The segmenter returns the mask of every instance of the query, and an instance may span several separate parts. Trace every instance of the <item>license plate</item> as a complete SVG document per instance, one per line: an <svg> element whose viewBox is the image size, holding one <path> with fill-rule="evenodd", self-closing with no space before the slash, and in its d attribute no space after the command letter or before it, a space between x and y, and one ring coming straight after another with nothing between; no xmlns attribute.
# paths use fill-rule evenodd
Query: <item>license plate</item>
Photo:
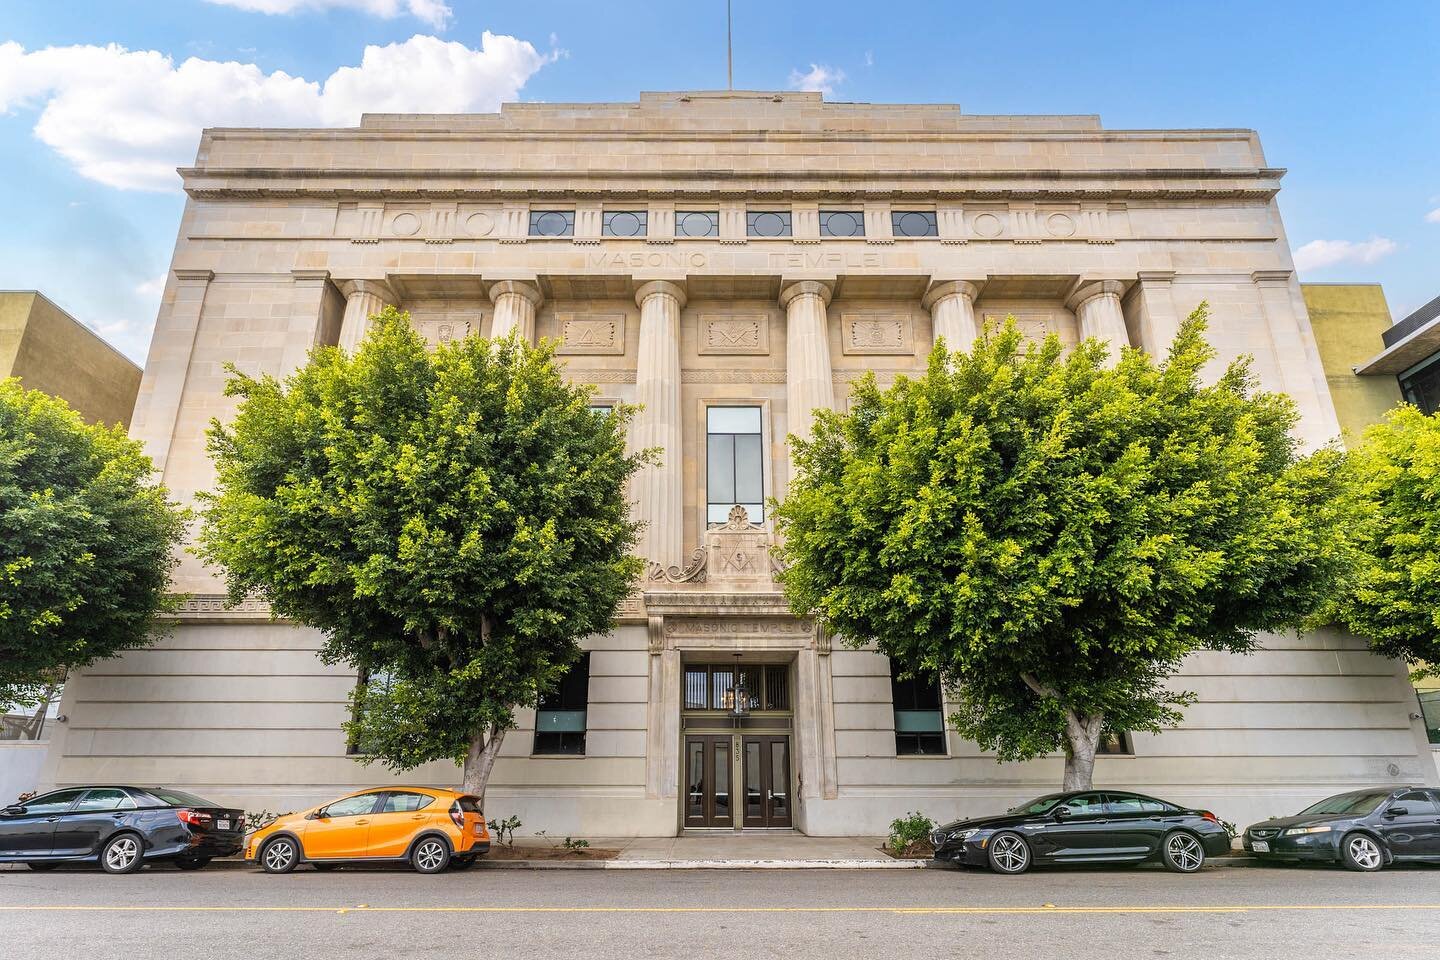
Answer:
<svg viewBox="0 0 1440 960"><path fill-rule="evenodd" d="M217 829L223 831L227 831L231 829L231 821L228 819L219 819L217 822Z"/></svg>
<svg viewBox="0 0 1440 960"><path fill-rule="evenodd" d="M1253 852L1264 853L1270 852L1270 847L1267 841L1254 840L1252 843L1252 848Z"/></svg>

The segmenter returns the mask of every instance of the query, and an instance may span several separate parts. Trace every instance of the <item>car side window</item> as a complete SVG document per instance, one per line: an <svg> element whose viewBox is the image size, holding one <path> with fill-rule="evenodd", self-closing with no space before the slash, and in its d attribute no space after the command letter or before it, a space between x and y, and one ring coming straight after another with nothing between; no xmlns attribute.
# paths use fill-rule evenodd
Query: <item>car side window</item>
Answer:
<svg viewBox="0 0 1440 960"><path fill-rule="evenodd" d="M1436 804L1427 791L1411 791L1397 797L1390 806L1402 806L1408 811L1408 815L1417 815L1432 816L1438 813Z"/></svg>
<svg viewBox="0 0 1440 960"><path fill-rule="evenodd" d="M1152 812L1158 808L1157 804L1149 803L1139 796L1118 794L1108 795L1105 809L1107 813L1116 814L1125 814L1147 812Z"/></svg>
<svg viewBox="0 0 1440 960"><path fill-rule="evenodd" d="M1100 814L1104 811L1104 800L1100 794L1082 794L1071 798L1064 802L1063 806L1069 809L1071 816L1088 816Z"/></svg>
<svg viewBox="0 0 1440 960"><path fill-rule="evenodd" d="M325 808L325 815L331 818L357 816L372 813L378 794L373 792L345 798L336 801Z"/></svg>
<svg viewBox="0 0 1440 960"><path fill-rule="evenodd" d="M82 789L69 789L50 793L36 798L24 804L29 815L55 814L65 812L80 795L86 791Z"/></svg>
<svg viewBox="0 0 1440 960"><path fill-rule="evenodd" d="M389 793L385 798L380 809L380 813L403 813L419 811L432 803L434 798L424 795L412 793Z"/></svg>
<svg viewBox="0 0 1440 960"><path fill-rule="evenodd" d="M134 809L136 805L134 801L126 791L112 788L89 790L81 799L72 812L90 812Z"/></svg>

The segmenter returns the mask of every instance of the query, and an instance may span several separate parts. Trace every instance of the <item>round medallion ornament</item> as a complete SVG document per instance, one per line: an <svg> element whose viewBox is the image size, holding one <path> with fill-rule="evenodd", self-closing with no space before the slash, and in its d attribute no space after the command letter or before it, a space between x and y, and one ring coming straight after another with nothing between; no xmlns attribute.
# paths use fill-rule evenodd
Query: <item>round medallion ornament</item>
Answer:
<svg viewBox="0 0 1440 960"><path fill-rule="evenodd" d="M411 213L399 213L393 220L391 225L393 234L405 237L416 235L420 228L421 222L418 215Z"/></svg>
<svg viewBox="0 0 1440 960"><path fill-rule="evenodd" d="M983 213L974 217L971 224L972 231L979 236L986 238L998 237L1003 230L1003 225L996 215L988 213Z"/></svg>
<svg viewBox="0 0 1440 960"><path fill-rule="evenodd" d="M490 214L482 211L471 213L465 220L465 231L469 236L481 237L489 235L494 228L494 221Z"/></svg>
<svg viewBox="0 0 1440 960"><path fill-rule="evenodd" d="M1046 220L1046 228L1052 236L1063 238L1073 236L1076 230L1075 222L1069 215L1062 213L1053 213Z"/></svg>

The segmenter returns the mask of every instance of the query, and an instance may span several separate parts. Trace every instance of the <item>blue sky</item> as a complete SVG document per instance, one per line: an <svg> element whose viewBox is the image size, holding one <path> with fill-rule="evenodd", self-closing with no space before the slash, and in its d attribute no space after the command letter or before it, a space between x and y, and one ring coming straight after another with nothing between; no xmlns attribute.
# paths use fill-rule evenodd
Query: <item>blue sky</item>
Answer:
<svg viewBox="0 0 1440 960"><path fill-rule="evenodd" d="M461 0L5 0L0 15L0 192L9 227L0 236L0 289L39 288L137 359L144 358L183 200L171 168L191 162L201 125L346 123L363 109L490 109L503 99L562 101L633 100L640 91L724 87L724 0L472 2ZM1289 168L1280 200L1303 280L1382 282L1396 320L1440 291L1440 2L1237 2L904 2L735 0L735 86L752 90L825 86L831 99L881 102L953 102L974 113L1097 113L1107 127L1247 127L1259 130L1270 164Z"/></svg>

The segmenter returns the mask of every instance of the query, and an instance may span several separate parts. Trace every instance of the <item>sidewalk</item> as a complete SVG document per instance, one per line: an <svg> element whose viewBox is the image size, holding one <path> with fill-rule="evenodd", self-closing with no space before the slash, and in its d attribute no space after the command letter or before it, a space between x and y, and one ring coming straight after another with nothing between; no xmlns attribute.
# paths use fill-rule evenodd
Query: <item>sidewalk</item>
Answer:
<svg viewBox="0 0 1440 960"><path fill-rule="evenodd" d="M809 837L798 833L742 832L721 833L656 838L597 839L591 842L596 848L614 848L620 851L614 860L589 862L586 866L611 869L820 868L861 869L912 869L925 866L925 859L896 860L880 851L882 838L848 837ZM552 861L545 865L563 868L577 866L574 862ZM504 867L506 861L489 861L487 867Z"/></svg>

